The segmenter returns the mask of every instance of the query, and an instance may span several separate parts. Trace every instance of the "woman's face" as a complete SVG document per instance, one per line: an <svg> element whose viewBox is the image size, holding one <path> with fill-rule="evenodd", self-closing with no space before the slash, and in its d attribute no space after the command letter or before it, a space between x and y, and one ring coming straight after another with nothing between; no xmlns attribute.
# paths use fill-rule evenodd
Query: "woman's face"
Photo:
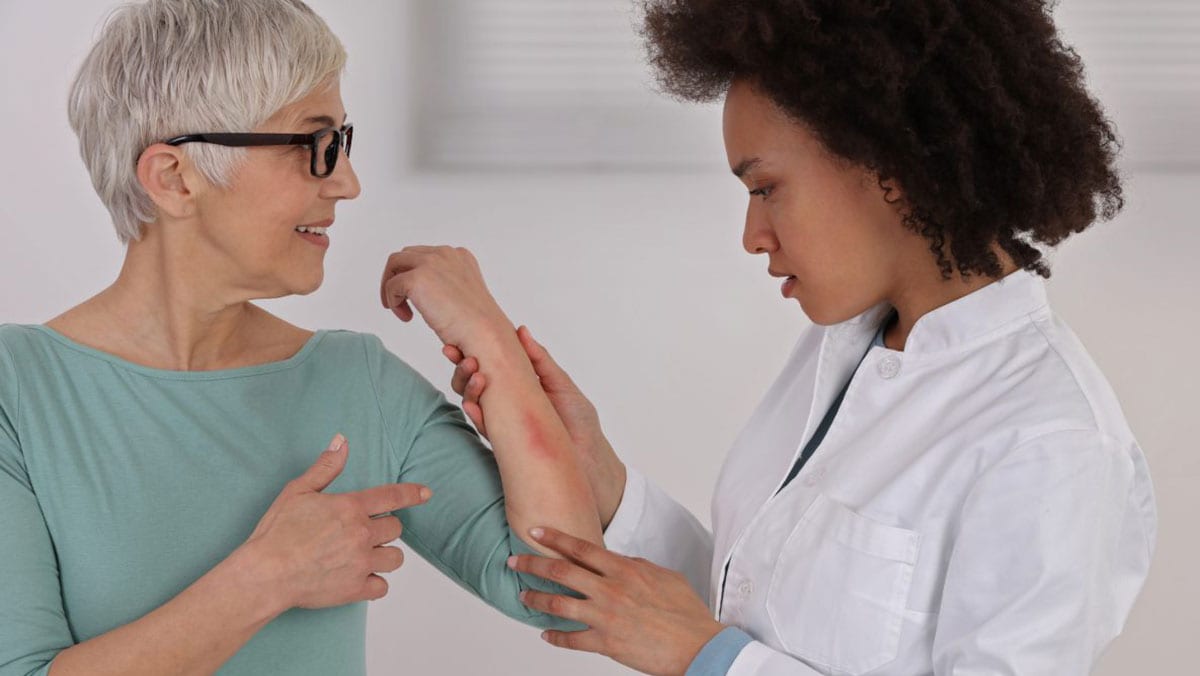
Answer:
<svg viewBox="0 0 1200 676"><path fill-rule="evenodd" d="M786 279L782 287L783 296L797 300L808 317L817 324L829 325L850 319L889 297L897 280L903 251L912 251L914 233L904 227L897 206L888 203L875 175L829 155L820 142L801 124L792 120L749 83L738 81L729 88L724 107L724 138L730 167L751 192L743 239L744 249L753 254L767 254L769 273Z"/></svg>
<svg viewBox="0 0 1200 676"><path fill-rule="evenodd" d="M356 198L360 192L359 182L345 151L341 151L333 173L324 180L310 174L310 149L306 146L249 147L246 159L236 170L227 188L209 185L196 192L196 213L199 225L192 245L214 255L206 256L205 272L238 287L239 294L256 299L310 293L318 288L323 279L323 263L329 241L337 236L331 229L325 238L298 233L297 226L332 227L338 200ZM334 83L282 109L256 131L287 133L311 133L324 128L342 126L346 115L338 84Z"/></svg>

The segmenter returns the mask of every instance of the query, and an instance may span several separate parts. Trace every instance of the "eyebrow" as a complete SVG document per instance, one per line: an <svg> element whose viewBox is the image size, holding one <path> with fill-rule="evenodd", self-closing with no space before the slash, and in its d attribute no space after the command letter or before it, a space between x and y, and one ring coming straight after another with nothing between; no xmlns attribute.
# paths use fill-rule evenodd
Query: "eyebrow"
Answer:
<svg viewBox="0 0 1200 676"><path fill-rule="evenodd" d="M762 162L760 158L750 158L742 161L735 167L731 171L736 177L741 178L749 171L759 166Z"/></svg>
<svg viewBox="0 0 1200 676"><path fill-rule="evenodd" d="M302 123L306 125L311 124L321 124L327 127L333 127L338 126L333 118L327 115L319 115L306 118ZM342 121L343 125L348 116L344 115Z"/></svg>

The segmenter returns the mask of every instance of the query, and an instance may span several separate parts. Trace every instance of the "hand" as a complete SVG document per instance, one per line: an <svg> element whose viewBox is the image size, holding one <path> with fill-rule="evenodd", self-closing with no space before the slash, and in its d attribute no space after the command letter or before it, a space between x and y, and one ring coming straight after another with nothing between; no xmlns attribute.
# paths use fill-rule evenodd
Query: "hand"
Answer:
<svg viewBox="0 0 1200 676"><path fill-rule="evenodd" d="M542 638L557 647L600 653L643 673L668 676L683 675L700 650L725 627L714 620L708 607L695 593L683 575L645 560L625 557L588 542L548 528L531 530L531 536L541 544L565 557L557 559L528 555L510 557L509 564L513 569L550 580L580 592L584 599L529 590L521 593L522 602L530 608L587 625L589 629L575 632L545 631Z"/></svg>
<svg viewBox="0 0 1200 676"><path fill-rule="evenodd" d="M555 361L544 347L534 339L529 329L523 326L516 331L518 338L555 410L568 432L578 462L588 477L600 514L602 525L606 528L621 501L626 480L626 469L604 434L595 408L570 377ZM456 366L451 383L452 390L463 396L463 408L482 436L487 437L486 425L479 399L488 384L485 375L479 372L479 363L475 357L466 357L456 345L445 345L442 353Z"/></svg>
<svg viewBox="0 0 1200 676"><path fill-rule="evenodd" d="M403 564L403 552L397 547L383 546L401 536L401 521L395 516L372 517L426 502L432 494L427 487L415 484L388 484L352 493L326 494L321 493L343 471L348 453L348 443L338 434L330 446L304 474L288 483L267 511L243 546L261 566L268 584L277 587L282 607L322 608L384 597L389 584L377 574L397 570Z"/></svg>
<svg viewBox="0 0 1200 676"><path fill-rule="evenodd" d="M443 343L463 346L474 355L479 349L470 349L475 342L486 338L489 330L500 328L508 339L512 325L487 289L476 259L466 248L411 246L389 256L381 282L381 303L403 321L412 321L415 308Z"/></svg>

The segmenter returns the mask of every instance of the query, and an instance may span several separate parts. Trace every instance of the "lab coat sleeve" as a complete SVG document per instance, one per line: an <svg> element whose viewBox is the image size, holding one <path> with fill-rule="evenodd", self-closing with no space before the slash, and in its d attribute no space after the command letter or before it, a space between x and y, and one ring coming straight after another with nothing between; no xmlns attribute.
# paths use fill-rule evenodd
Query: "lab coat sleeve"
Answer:
<svg viewBox="0 0 1200 676"><path fill-rule="evenodd" d="M933 648L934 673L1039 676L1087 676L1099 654L1120 631L1146 576L1154 544L1155 520L1153 499L1138 452L1095 430L1075 430L1050 433L1023 444L983 473L964 503L945 578Z"/></svg>
<svg viewBox="0 0 1200 676"><path fill-rule="evenodd" d="M777 651L758 641L754 641L746 645L732 664L725 676L823 676L822 672L816 671L803 662L784 653Z"/></svg>
<svg viewBox="0 0 1200 676"><path fill-rule="evenodd" d="M656 564L682 573L702 599L708 600L709 572L712 564L713 542L711 533L685 508L633 468L629 467L622 501L604 533L605 546L610 550L626 556L646 559Z"/></svg>

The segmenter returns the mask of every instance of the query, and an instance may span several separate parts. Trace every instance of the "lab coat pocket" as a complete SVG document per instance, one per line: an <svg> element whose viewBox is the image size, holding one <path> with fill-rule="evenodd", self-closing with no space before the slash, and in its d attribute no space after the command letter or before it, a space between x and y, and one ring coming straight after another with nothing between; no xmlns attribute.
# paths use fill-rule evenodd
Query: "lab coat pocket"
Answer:
<svg viewBox="0 0 1200 676"><path fill-rule="evenodd" d="M783 647L792 654L816 665L822 665L839 674L854 675L866 673L896 658L907 600L920 543L919 533L873 521L822 495L818 495L788 536L773 571L766 602L767 613Z"/></svg>

